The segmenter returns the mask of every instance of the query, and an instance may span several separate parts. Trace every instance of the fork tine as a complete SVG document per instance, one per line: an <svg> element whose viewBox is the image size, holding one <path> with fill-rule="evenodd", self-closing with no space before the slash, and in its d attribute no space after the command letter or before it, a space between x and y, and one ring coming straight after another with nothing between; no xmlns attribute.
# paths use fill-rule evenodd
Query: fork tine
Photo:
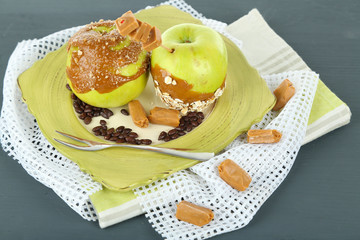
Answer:
<svg viewBox="0 0 360 240"><path fill-rule="evenodd" d="M74 140L80 142L90 145L91 145L91 143L85 139L80 138L66 133L58 131L59 130L54 130L58 133L66 137Z"/></svg>
<svg viewBox="0 0 360 240"><path fill-rule="evenodd" d="M91 146L82 146L74 144L69 143L55 138L52 138L59 143L69 147L81 150L91 150L90 147Z"/></svg>
<svg viewBox="0 0 360 240"><path fill-rule="evenodd" d="M87 144L90 146L103 145L105 144L103 143L91 140L84 139L79 137L74 136L67 133L61 132L57 130L54 130L58 133L64 136L74 140L77 141Z"/></svg>

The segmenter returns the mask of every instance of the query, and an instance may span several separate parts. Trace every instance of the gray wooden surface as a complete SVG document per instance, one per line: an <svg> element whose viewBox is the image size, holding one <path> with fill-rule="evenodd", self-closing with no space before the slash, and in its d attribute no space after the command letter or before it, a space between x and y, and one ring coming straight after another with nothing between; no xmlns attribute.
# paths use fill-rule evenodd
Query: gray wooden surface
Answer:
<svg viewBox="0 0 360 240"><path fill-rule="evenodd" d="M228 23L233 22L253 8L258 8L272 28L294 48L311 68L319 73L323 81L351 108L353 116L350 124L302 147L290 173L284 182L262 207L248 226L240 230L214 237L215 239L360 239L360 144L359 108L360 70L360 1L354 0L290 1L244 0L240 1L220 0L188 1L194 8L208 17ZM96 222L88 222L84 220L66 205L52 190L47 188L29 176L23 168L3 151L0 151L0 239L162 239L148 223L143 215L101 231ZM8 59L17 43L24 39L40 38L56 31L101 19L114 19L129 9L136 11L148 5L155 5L161 1L130 0L92 1L0 0L0 76L4 76Z"/></svg>

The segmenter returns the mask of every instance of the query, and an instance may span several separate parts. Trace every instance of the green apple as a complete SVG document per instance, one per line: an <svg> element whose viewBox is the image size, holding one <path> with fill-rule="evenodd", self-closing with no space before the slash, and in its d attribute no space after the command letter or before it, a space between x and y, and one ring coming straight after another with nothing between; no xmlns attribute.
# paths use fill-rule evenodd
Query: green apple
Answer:
<svg viewBox="0 0 360 240"><path fill-rule="evenodd" d="M80 93L75 90L71 81L67 76L67 81L75 95L84 102L93 106L97 107L108 108L121 106L126 104L140 95L144 89L147 83L148 77L148 70L136 79L129 81L110 92L106 93L100 93L95 89L85 93ZM145 61L147 61L147 52L143 50L138 57L137 62L118 68L113 70L114 74L118 74L123 76L130 77L136 74L140 69ZM124 41L118 43L116 46L110 47L111 50L116 51L120 50L130 45L131 40L128 36ZM79 50L77 46L71 46L68 51L67 56L66 66L71 68L71 64L72 54ZM92 30L102 33L112 31L115 27L99 26Z"/></svg>
<svg viewBox="0 0 360 240"><path fill-rule="evenodd" d="M191 90L200 93L214 93L223 83L225 79L227 71L227 62L228 62L226 46L221 36L217 32L210 28L202 25L184 23L174 26L165 31L162 35L162 44L173 51L169 52L165 48L159 47L152 51L151 60L151 67L153 68L157 65L162 69L164 69L175 77L184 80L189 84L193 85Z"/></svg>

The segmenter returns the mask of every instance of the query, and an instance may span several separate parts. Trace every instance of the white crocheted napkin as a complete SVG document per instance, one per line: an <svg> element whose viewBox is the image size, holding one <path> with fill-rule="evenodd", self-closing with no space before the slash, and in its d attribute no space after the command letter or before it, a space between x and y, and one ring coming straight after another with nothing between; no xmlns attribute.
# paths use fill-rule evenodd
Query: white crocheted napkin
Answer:
<svg viewBox="0 0 360 240"><path fill-rule="evenodd" d="M202 239L226 232L241 228L248 224L260 207L282 182L292 167L299 149L305 136L307 124L318 81L318 75L310 71L293 71L264 77L272 91L286 78L295 84L296 93L281 112L269 112L260 123L253 126L254 129L275 129L281 132L283 136L280 142L275 144L247 144L243 135L235 140L223 154L217 156L206 162L197 165L188 170L178 172L165 179L157 181L148 186L138 188L135 192L141 204L146 211L146 215L153 227L166 239ZM207 225L200 227L175 219L176 205L181 199L212 209L215 215L214 220ZM252 178L252 182L246 191L240 192L227 185L219 176L217 166L224 160L230 158L249 173Z"/></svg>

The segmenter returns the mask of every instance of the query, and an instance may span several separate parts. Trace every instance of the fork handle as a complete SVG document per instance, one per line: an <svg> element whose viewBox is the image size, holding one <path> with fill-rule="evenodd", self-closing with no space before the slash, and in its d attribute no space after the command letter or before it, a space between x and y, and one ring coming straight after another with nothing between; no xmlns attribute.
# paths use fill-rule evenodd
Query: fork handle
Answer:
<svg viewBox="0 0 360 240"><path fill-rule="evenodd" d="M121 145L109 144L107 146L106 144L102 145L92 146L98 148L97 150L103 149L111 147L124 147L129 148L140 149L155 152L186 158L202 161L206 161L213 157L214 157L214 153L206 152L188 152L182 151L166 148L155 147L149 146L129 145Z"/></svg>

